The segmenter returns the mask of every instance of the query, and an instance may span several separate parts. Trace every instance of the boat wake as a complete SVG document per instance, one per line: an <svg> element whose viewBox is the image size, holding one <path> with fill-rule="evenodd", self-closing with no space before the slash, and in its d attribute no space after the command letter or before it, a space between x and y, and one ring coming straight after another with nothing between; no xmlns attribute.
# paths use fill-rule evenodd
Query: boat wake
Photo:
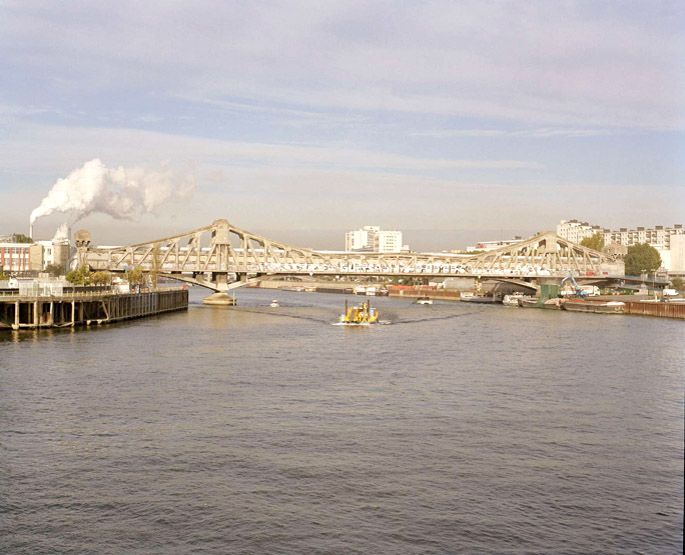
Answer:
<svg viewBox="0 0 685 555"><path fill-rule="evenodd" d="M231 311L238 312L256 314L289 318L344 327L372 327L380 325L399 325L416 324L444 320L448 320L481 313L486 308L442 316L431 316L412 319L404 319L400 318L394 313L387 314L392 319L380 320L374 323L352 323L336 321L331 323L330 317L318 317L281 309L276 311L267 307L255 307L251 308L245 307L231 307ZM302 306L288 307L289 309L306 308L312 307L304 305Z"/></svg>
<svg viewBox="0 0 685 555"><path fill-rule="evenodd" d="M426 322L430 322L444 320L449 320L466 316L469 316L481 313L482 310L466 312L458 314L454 314L446 316L442 316L423 318L412 319L402 320L394 320L393 325L412 324Z"/></svg>
<svg viewBox="0 0 685 555"><path fill-rule="evenodd" d="M379 325L389 325L394 323L388 320L380 320L373 323L365 322L361 323L341 322L331 322L331 325L335 326L352 327L371 327Z"/></svg>

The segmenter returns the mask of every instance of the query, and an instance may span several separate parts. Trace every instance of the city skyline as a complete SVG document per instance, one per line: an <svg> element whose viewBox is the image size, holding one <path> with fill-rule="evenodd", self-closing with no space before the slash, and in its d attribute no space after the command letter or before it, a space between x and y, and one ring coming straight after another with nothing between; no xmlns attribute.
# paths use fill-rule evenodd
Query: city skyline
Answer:
<svg viewBox="0 0 685 555"><path fill-rule="evenodd" d="M403 230L413 247L445 249L552 229L560 219L579 218L613 228L668 224L683 221L685 161L683 157L685 8L678 3L633 2L616 5L586 3L506 5L426 3L419 6L355 3L219 6L122 3L117 9L76 2L63 6L11 2L0 8L1 87L0 97L0 193L6 201L0 207L3 232L27 232L29 216L56 182L96 157L109 167L142 168L193 177L194 192L123 222L95 212L74 226L89 228L99 243L117 244L151 239L201 226L222 217L243 228L316 249L340 245L340 232L373 222L385 228ZM56 214L36 221L37 236L48 239L65 217ZM412 236L412 231L444 240L434 246Z"/></svg>

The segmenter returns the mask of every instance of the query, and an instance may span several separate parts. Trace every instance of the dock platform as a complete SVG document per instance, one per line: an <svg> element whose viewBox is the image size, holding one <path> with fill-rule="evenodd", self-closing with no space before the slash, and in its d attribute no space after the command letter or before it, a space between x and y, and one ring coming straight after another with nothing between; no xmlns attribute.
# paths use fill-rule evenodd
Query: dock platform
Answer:
<svg viewBox="0 0 685 555"><path fill-rule="evenodd" d="M188 290L184 288L166 288L132 293L100 292L77 292L54 296L40 296L0 295L0 330L5 329L13 330L47 328L57 328L110 323L129 319L146 317L179 310L188 310Z"/></svg>

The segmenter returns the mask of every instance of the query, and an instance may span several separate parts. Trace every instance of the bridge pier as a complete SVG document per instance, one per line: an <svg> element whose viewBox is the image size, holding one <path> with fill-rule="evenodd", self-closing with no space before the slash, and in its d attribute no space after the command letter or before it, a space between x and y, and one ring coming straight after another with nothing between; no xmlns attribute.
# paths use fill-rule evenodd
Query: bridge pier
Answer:
<svg viewBox="0 0 685 555"><path fill-rule="evenodd" d="M212 284L216 287L217 291L221 292L225 292L229 290L228 281L228 272L212 272L211 276L211 280Z"/></svg>
<svg viewBox="0 0 685 555"><path fill-rule="evenodd" d="M230 296L227 292L217 292L203 299L202 303L207 305L222 306L236 306L236 301L234 296Z"/></svg>

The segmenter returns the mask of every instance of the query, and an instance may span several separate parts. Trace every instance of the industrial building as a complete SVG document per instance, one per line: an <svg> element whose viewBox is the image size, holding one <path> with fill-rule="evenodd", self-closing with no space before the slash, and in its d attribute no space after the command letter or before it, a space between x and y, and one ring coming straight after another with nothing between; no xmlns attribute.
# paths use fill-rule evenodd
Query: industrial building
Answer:
<svg viewBox="0 0 685 555"><path fill-rule="evenodd" d="M39 245L27 243L5 242L0 242L0 269L3 273L10 274L20 274L29 272L42 270L42 249Z"/></svg>
<svg viewBox="0 0 685 555"><path fill-rule="evenodd" d="M0 269L3 273L11 275L22 275L40 272L51 266L58 266L68 270L71 253L71 247L69 241L67 227L59 227L52 240L43 240L32 243L20 243L12 241L0 241ZM0 239L13 239L13 236L2 236Z"/></svg>

